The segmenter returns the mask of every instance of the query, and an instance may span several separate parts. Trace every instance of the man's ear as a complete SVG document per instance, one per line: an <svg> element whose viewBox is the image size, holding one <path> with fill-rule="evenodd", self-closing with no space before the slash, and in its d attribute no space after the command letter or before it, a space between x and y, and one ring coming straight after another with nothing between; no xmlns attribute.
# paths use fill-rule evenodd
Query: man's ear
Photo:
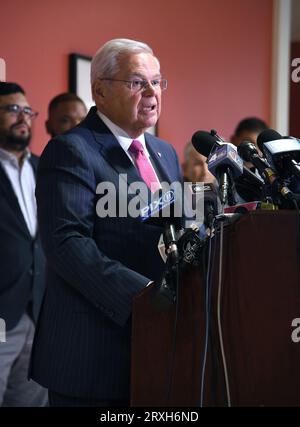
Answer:
<svg viewBox="0 0 300 427"><path fill-rule="evenodd" d="M101 80L98 79L93 83L92 88L93 95L94 99L96 96L99 100L99 97L104 98L106 94L105 86Z"/></svg>

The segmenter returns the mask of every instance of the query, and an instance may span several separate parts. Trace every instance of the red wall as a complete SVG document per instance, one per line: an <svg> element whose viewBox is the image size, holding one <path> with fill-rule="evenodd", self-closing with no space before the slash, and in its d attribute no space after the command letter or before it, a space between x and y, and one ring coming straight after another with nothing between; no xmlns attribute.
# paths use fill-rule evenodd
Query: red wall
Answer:
<svg viewBox="0 0 300 427"><path fill-rule="evenodd" d="M35 152L40 153L48 140L44 127L48 102L52 97L68 88L68 53L75 52L91 55L105 42L111 38L122 37L138 39L149 43L160 60L163 74L169 81L168 91L164 92L163 111L159 125L159 136L171 142L181 156L183 146L196 130L215 128L228 139L239 120L249 115L256 115L268 121L270 114L271 38L272 28L272 0L153 0L147 3L136 0L85 0L15 0L1 5L0 48L0 57L5 58L7 66L7 81L16 81L23 85L32 106L40 112L35 125L32 147Z"/></svg>

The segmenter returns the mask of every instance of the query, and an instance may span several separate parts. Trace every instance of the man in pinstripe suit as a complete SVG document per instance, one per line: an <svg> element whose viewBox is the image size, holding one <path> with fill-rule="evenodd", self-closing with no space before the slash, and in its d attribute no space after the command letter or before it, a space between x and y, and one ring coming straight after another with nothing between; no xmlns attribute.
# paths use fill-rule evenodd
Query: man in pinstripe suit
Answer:
<svg viewBox="0 0 300 427"><path fill-rule="evenodd" d="M175 151L172 146L146 132L147 128L155 125L161 111L161 91L166 88L166 81L161 76L159 62L148 45L143 43L125 39L115 39L105 44L94 56L91 68L92 93L96 106L91 108L85 120L67 133L51 140L43 152L38 170L37 189L38 215L42 240L47 260L47 288L34 342L30 374L32 378L49 389L49 400L51 406L101 406L128 405L130 394L130 364L131 312L133 298L152 281L159 280L164 268L156 246L162 229L153 225L142 223L139 218L121 215L100 218L95 208L101 196L96 189L99 183L110 182L116 190L116 195L120 196L120 177L127 176L127 184L146 182L151 175L151 183L159 188L161 181L172 182L181 180L180 169ZM130 148L135 144L140 148L138 154Z"/></svg>

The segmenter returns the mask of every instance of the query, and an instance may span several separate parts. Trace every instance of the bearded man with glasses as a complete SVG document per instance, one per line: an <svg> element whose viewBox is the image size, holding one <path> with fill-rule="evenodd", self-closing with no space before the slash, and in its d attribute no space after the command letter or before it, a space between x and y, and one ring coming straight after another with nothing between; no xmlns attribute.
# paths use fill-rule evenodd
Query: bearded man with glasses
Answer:
<svg viewBox="0 0 300 427"><path fill-rule="evenodd" d="M18 84L12 83L0 82L0 317L5 323L5 342L0 342L0 406L44 406L47 402L47 391L34 382L27 380L30 355L35 327L44 289L44 259L38 234L35 193L35 177L38 160L37 156L31 154L28 147L31 139L31 127L32 121L37 115L28 104L24 91Z"/></svg>
<svg viewBox="0 0 300 427"><path fill-rule="evenodd" d="M101 216L101 209L96 208L104 197L108 197L111 203L128 193L128 206L134 195L128 191L128 185L143 184L147 197L161 188L162 181L169 183L182 180L176 152L172 146L146 131L155 125L161 113L161 94L168 84L161 74L159 61L149 46L136 40L116 39L108 42L95 54L91 66L91 88L95 105L79 125L65 134L52 139L44 150L39 167L37 186L38 217L47 261L46 293L33 348L31 377L49 389L49 406L128 406L130 398L130 378L131 314L133 299L152 281L159 281L165 267L156 247L163 228L142 222L141 218L118 212L109 216ZM100 195L99 186L104 183L110 184L111 192Z"/></svg>

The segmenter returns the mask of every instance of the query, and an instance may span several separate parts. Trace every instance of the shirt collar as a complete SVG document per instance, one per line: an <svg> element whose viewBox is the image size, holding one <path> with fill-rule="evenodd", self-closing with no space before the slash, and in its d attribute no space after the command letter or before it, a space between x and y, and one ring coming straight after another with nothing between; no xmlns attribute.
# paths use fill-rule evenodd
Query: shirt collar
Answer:
<svg viewBox="0 0 300 427"><path fill-rule="evenodd" d="M113 134L116 138L123 149L124 151L128 152L130 146L133 140L138 140L142 145L145 151L146 147L144 134L140 135L139 137L135 138L130 137L126 132L114 123L106 116L101 112L97 110L98 115Z"/></svg>
<svg viewBox="0 0 300 427"><path fill-rule="evenodd" d="M19 167L19 162L16 156L10 152L2 148L0 148L0 161L3 162L11 163L11 164L16 166ZM31 156L31 153L27 147L24 151L23 160L23 165L25 161L28 161Z"/></svg>

